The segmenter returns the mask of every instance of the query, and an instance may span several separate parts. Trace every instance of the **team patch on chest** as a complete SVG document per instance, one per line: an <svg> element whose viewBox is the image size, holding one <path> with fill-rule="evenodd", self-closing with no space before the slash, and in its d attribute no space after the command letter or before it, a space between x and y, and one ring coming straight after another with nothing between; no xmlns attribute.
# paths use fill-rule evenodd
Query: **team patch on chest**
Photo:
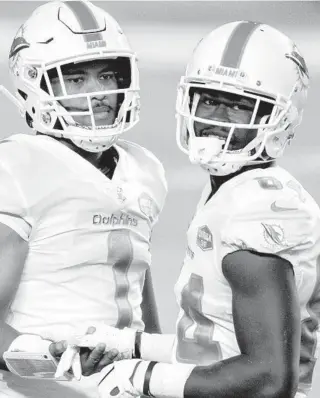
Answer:
<svg viewBox="0 0 320 398"><path fill-rule="evenodd" d="M197 236L196 241L197 246L201 248L200 249L204 251L213 250L213 236L210 230L207 225L205 225L198 228Z"/></svg>
<svg viewBox="0 0 320 398"><path fill-rule="evenodd" d="M274 249L279 248L284 248L288 246L288 244L285 237L284 230L280 225L273 224L261 223L261 224L263 228L263 233L264 239L268 246Z"/></svg>
<svg viewBox="0 0 320 398"><path fill-rule="evenodd" d="M138 197L138 202L140 210L143 214L149 218L150 222L153 222L157 216L157 215L159 211L155 202L152 197L148 194L144 192Z"/></svg>

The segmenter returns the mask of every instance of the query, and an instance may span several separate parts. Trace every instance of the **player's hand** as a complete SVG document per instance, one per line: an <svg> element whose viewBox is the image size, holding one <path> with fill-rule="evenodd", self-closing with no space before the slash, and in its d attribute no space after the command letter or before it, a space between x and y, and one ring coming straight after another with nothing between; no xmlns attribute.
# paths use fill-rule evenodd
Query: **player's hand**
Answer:
<svg viewBox="0 0 320 398"><path fill-rule="evenodd" d="M122 360L114 363L103 370L101 379L98 385L98 389L100 398L121 398L138 397L143 395L143 390L144 378L149 362L136 359L132 359L130 360Z"/></svg>
<svg viewBox="0 0 320 398"><path fill-rule="evenodd" d="M133 358L136 334L137 330L129 328L120 329L104 324L99 324L89 328L90 332L85 335L81 337L77 338L77 346L90 348L95 347L99 344L103 343L105 346L105 351L107 352L111 350L116 349L119 353L117 360L124 359L129 359Z"/></svg>
<svg viewBox="0 0 320 398"><path fill-rule="evenodd" d="M57 343L53 343L50 348L53 355L59 358L59 362L55 377L59 377L66 373L71 369L77 379L80 379L81 375L88 376L94 373L100 372L104 367L112 363L118 357L118 351L114 349L106 352L106 347L104 343L99 343L94 347L79 347L74 344L68 344L67 340ZM89 334L94 332L95 328L89 328L87 332ZM75 343L76 341L71 342Z"/></svg>
<svg viewBox="0 0 320 398"><path fill-rule="evenodd" d="M94 373L100 372L102 369L111 364L115 361L118 355L118 351L114 349L109 351L105 351L105 346L102 342L96 346L96 347L92 349L88 348L80 348L80 356L82 369L82 373L84 376L88 376Z"/></svg>
<svg viewBox="0 0 320 398"><path fill-rule="evenodd" d="M78 380L81 380L82 369L80 357L80 351L78 347L71 345L69 345L67 341L60 341L58 342L54 342L50 344L49 349L51 355L56 358L59 363L55 374L55 378L58 378L62 376L66 376L70 378L74 377ZM68 364L68 366L65 365Z"/></svg>

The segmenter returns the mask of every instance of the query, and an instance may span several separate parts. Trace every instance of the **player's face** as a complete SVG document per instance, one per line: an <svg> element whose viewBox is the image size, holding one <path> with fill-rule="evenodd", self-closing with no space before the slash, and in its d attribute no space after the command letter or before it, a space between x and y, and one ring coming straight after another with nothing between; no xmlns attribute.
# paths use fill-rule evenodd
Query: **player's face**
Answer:
<svg viewBox="0 0 320 398"><path fill-rule="evenodd" d="M212 90L203 90L200 94L199 102L195 114L197 117L214 121L241 124L247 124L250 122L255 106L255 100L231 93ZM257 134L256 130L251 129L235 128L228 150L236 150L244 148ZM227 139L230 129L222 126L216 126L198 122L194 122L195 135L200 137L211 136L216 136ZM255 123L259 122L260 118L258 116Z"/></svg>
<svg viewBox="0 0 320 398"><path fill-rule="evenodd" d="M118 86L115 72L112 67L112 63L108 63L108 60L98 60L96 61L90 61L62 66L62 73L64 80L64 84L68 95L89 93L94 92L98 92L90 98L95 122L97 126L106 125L113 125L118 111L118 94L104 94L103 91L118 89ZM61 105L69 112L79 112L88 111L88 102L86 97L81 97L60 101ZM52 88L55 96L62 96L63 93L59 77L53 77L51 80ZM72 118L78 123L85 126L92 126L90 115L79 115Z"/></svg>

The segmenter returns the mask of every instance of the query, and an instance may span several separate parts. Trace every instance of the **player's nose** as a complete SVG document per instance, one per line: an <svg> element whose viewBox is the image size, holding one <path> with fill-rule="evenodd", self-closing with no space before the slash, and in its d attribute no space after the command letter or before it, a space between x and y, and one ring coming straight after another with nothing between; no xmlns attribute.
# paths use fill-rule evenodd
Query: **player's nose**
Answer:
<svg viewBox="0 0 320 398"><path fill-rule="evenodd" d="M93 96L91 102L94 103L97 101L99 102L104 100L107 96L105 93L100 93L96 92Z"/></svg>
<svg viewBox="0 0 320 398"><path fill-rule="evenodd" d="M86 91L90 93L90 92L97 93L96 96L104 96L103 92L102 94L101 92L105 90L104 86L100 80L97 77L91 76L87 81Z"/></svg>
<svg viewBox="0 0 320 398"><path fill-rule="evenodd" d="M211 119L216 121L223 122L229 122L228 107L224 104L218 104L212 112L210 116Z"/></svg>

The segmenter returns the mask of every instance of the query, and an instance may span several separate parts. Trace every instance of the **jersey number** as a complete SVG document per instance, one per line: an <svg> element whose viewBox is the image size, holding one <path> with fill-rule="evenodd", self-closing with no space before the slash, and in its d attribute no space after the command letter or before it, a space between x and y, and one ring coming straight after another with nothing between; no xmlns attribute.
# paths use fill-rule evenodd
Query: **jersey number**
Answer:
<svg viewBox="0 0 320 398"><path fill-rule="evenodd" d="M115 327L122 329L122 328L131 326L133 318L132 309L128 298L129 290L128 272L133 260L133 250L132 241L130 237L130 231L118 230L114 230L109 233L108 242L108 264L113 264L112 268L114 277L115 287L115 299L118 309L118 320Z"/></svg>
<svg viewBox="0 0 320 398"><path fill-rule="evenodd" d="M183 289L181 295L181 307L184 313L178 324L177 329L178 344L177 345L177 361L184 363L198 363L199 361L208 363L220 360L222 356L220 346L218 342L212 340L215 325L212 321L205 317L202 311L202 299L204 292L203 278L195 274L191 274L188 283ZM192 337L186 337L187 330L194 326Z"/></svg>

